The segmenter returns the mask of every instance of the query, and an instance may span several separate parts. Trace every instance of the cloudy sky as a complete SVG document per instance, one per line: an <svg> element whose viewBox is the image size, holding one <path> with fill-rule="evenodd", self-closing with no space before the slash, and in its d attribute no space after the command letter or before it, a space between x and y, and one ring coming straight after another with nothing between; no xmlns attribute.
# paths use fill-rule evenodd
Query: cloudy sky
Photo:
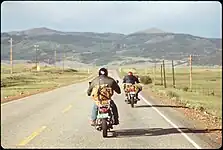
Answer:
<svg viewBox="0 0 223 150"><path fill-rule="evenodd" d="M29 1L25 2L14 1L4 1L1 5L1 32L20 30L24 30L39 27L45 27L62 31L96 32L110 32L123 33L127 34L153 27L155 27L168 32L185 33L199 36L210 37L221 37L222 8L220 2L169 2L153 2L149 1L139 2L128 2L124 1L120 2L116 1L98 2L92 2L64 1L58 2L54 1L42 2Z"/></svg>

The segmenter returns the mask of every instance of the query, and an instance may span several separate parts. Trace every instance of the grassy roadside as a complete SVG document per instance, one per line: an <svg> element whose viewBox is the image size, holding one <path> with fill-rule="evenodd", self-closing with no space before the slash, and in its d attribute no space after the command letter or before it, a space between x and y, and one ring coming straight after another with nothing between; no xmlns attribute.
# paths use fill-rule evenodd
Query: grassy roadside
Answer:
<svg viewBox="0 0 223 150"><path fill-rule="evenodd" d="M209 69L211 68L206 69L194 68L193 71L193 87L192 91L188 90L189 84L189 70L184 68L176 68L175 71L176 84L176 88L173 88L172 83L172 74L170 69L166 69L166 74L167 88L164 88L161 84L161 80L160 73L157 69L156 74L156 79L155 86L153 83L148 85L144 85L144 87L150 90L157 95L171 100L181 104L187 107L207 113L211 114L221 120L222 116L222 77L220 69ZM141 76L147 76L151 77L154 83L154 77L152 69L139 69L131 68L131 71L135 72L134 74ZM130 69L127 68L119 70L120 76L123 76Z"/></svg>
<svg viewBox="0 0 223 150"><path fill-rule="evenodd" d="M82 81L87 79L95 73L93 69L88 72L88 70L84 69L77 70L73 69L65 69L63 73L61 68L49 67L43 67L42 66L41 71L37 72L33 70L32 71L32 66L24 65L19 64L14 66L14 72L15 72L11 77L10 70L10 66L6 65L1 65L1 102L12 97L20 96L24 95L31 95L42 91L46 91L67 85L68 85Z"/></svg>

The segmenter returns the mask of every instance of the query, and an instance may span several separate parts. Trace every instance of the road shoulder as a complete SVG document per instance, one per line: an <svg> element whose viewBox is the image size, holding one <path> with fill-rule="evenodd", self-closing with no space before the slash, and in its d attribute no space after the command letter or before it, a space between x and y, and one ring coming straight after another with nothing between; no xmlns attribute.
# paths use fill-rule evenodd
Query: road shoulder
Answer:
<svg viewBox="0 0 223 150"><path fill-rule="evenodd" d="M152 107L155 107L165 113L166 116L170 116L176 120L181 124L182 124L186 127L194 131L195 133L199 131L198 137L207 143L215 148L219 148L219 145L222 145L222 127L221 123L216 120L210 115L203 112L186 107L172 100L163 97L151 91L151 89L145 86L142 92L141 93L142 96L148 100L155 106Z"/></svg>

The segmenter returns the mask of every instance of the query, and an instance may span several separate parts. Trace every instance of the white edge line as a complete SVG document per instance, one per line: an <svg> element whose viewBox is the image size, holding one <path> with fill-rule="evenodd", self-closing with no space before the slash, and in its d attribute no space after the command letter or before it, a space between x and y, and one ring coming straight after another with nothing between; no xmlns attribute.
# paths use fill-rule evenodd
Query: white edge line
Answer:
<svg viewBox="0 0 223 150"><path fill-rule="evenodd" d="M198 149L203 149L196 143L185 133L176 125L171 121L164 115L156 108L152 106L152 104L147 101L143 96L139 94L140 97L148 104L162 117L164 118L162 119L164 119L175 128L190 142L194 147Z"/></svg>
<svg viewBox="0 0 223 150"><path fill-rule="evenodd" d="M139 93L139 97L141 97L144 101L145 102L153 108L160 116L175 128L185 137L188 141L189 142L197 149L203 149L195 142L185 133L176 125L171 121L156 108L152 106L152 105L149 101L145 100L147 99L145 98L140 94ZM120 81L121 79L117 73L117 72L116 70L116 74L119 79Z"/></svg>

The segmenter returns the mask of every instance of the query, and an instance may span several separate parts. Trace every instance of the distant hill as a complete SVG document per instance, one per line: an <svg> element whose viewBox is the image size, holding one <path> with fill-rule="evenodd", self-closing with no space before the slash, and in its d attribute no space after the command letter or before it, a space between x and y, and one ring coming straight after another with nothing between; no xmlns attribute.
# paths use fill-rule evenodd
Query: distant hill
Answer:
<svg viewBox="0 0 223 150"><path fill-rule="evenodd" d="M149 34L158 33L168 33L164 31L157 28L150 28L148 29L136 32L137 33L145 33Z"/></svg>
<svg viewBox="0 0 223 150"><path fill-rule="evenodd" d="M66 60L78 62L84 64L90 64L103 65L115 63L120 65L125 64L130 64L148 62L154 59L161 59L187 61L190 54L195 55L193 64L198 65L222 65L222 39L217 39L201 37L185 34L170 33L154 28L140 31L127 35L116 33L104 33L82 32L63 32L43 27L41 28L37 28L21 31L14 31L6 33L1 33L1 60L9 60L9 53L10 45L8 41L11 36L13 40L13 58L19 60L29 60L34 61L36 53L34 49L34 44L39 44L38 58L40 61L53 63L54 59L54 51L56 48L57 54L57 61L61 61L64 52L66 55Z"/></svg>
<svg viewBox="0 0 223 150"><path fill-rule="evenodd" d="M27 35L28 36L32 36L45 35L60 34L64 33L62 32L50 29L43 27L41 28L35 28L22 31L16 31L8 32L9 35L16 35L20 36L19 35L23 36Z"/></svg>

